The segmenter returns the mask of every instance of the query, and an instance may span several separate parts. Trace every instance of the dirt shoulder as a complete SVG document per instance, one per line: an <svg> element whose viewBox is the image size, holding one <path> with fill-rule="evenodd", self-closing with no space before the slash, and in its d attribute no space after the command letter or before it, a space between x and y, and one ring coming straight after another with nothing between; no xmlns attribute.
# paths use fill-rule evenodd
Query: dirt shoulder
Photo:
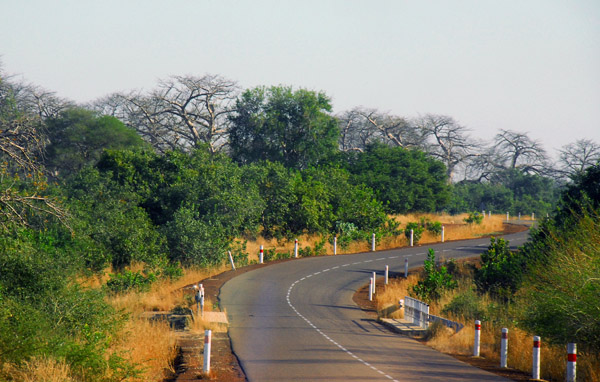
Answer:
<svg viewBox="0 0 600 382"><path fill-rule="evenodd" d="M237 358L231 349L231 342L227 333L215 333L212 338L211 371L210 376L202 376L202 360L200 356L203 346L203 338L182 332L178 338L179 354L175 363L176 373L165 380L167 382L202 380L241 382L247 381L245 374ZM256 264L240 268L234 271L228 271L200 281L204 286L206 296L212 301L219 301L220 288L229 280L244 273L263 267L285 261L290 259L273 261L265 264ZM452 355L457 359L483 369L516 381L528 381L529 378L519 379L524 373L514 370L507 370L501 369L483 358L477 359L456 355ZM353 298L357 305L370 316L376 316L376 308L368 299L366 288L362 288L355 293ZM515 224L505 224L503 233L507 234L525 231L528 227Z"/></svg>

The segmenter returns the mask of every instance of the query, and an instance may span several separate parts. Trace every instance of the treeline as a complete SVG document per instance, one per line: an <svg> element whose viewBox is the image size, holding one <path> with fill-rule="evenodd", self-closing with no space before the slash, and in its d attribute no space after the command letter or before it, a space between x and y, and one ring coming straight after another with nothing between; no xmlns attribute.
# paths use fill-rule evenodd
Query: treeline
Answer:
<svg viewBox="0 0 600 382"><path fill-rule="evenodd" d="M171 77L147 93L114 94L86 107L58 98L54 94L1 75L0 80L0 352L0 362L17 366L35 357L52 357L66 361L81 380L119 380L136 374L136 367L125 362L121 354L109 352L113 333L126 319L107 305L102 296L132 288L144 289L157 278L178 277L181 265L209 266L221 263L230 249L239 265L248 262L243 239L261 235L286 239L305 233L320 233L325 241L337 234L342 245L353 240L365 240L374 232L379 236L398 234L400 228L388 217L389 213L488 210L551 213L559 177L550 177L546 167L521 147L496 153L477 153L464 128L448 117L430 116L412 121L363 108L333 116L329 98L323 93L281 86L240 91L235 83L217 76ZM75 281L78 276L102 271L110 267L114 273L101 290L84 289ZM569 157L583 171L597 155L598 148L591 142L580 142L572 147L593 147L592 154L580 159L575 150ZM459 169L470 177L457 184L451 184ZM126 269L133 263L143 264L144 269L135 273ZM524 135L517 142L540 146ZM513 132L502 132L502 139L513 142ZM318 245L306 255L319 253Z"/></svg>

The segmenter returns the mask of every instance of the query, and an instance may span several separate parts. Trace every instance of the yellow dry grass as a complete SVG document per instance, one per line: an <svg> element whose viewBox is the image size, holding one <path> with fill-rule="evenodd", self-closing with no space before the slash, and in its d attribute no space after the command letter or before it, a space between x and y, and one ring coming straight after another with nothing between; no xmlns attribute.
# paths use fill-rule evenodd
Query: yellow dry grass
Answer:
<svg viewBox="0 0 600 382"><path fill-rule="evenodd" d="M26 382L73 382L76 380L71 377L71 371L69 365L63 360L59 360L48 357L35 357L25 362L19 367L7 364L3 365L1 374L9 376L11 381Z"/></svg>

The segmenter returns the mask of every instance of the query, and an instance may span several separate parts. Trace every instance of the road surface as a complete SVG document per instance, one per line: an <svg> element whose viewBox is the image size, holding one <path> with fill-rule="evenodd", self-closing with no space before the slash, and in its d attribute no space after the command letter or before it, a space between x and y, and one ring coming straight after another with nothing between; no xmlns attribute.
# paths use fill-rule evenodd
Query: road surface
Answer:
<svg viewBox="0 0 600 382"><path fill-rule="evenodd" d="M305 258L276 264L245 273L227 282L221 289L220 300L228 315L233 350L250 381L507 381L502 378L473 367L423 345L414 340L390 332L360 310L352 300L353 293L368 281L374 270L381 276L386 265L390 266L390 276L404 273L404 258L409 259L409 268L422 266L428 249L434 248L437 258L462 258L480 254L489 244L489 239L485 238L358 254ZM504 236L513 247L521 245L527 240L528 231Z"/></svg>

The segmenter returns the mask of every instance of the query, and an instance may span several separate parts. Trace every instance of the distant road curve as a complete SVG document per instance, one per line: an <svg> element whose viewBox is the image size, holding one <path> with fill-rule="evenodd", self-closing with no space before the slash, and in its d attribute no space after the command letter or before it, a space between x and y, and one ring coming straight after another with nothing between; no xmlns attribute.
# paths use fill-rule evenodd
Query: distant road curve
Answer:
<svg viewBox="0 0 600 382"><path fill-rule="evenodd" d="M489 238L485 238L358 254L307 258L275 264L245 273L230 280L221 289L220 300L228 315L233 350L239 359L249 381L507 381L505 379L473 367L427 347L409 338L393 334L365 315L352 300L353 293L367 282L373 271L382 276L385 265L389 265L391 276L404 271L404 258L408 259L409 267L422 266L428 249L433 247L438 257L453 258L471 257L480 254L489 244ZM522 245L528 239L528 231L504 236L513 247Z"/></svg>

